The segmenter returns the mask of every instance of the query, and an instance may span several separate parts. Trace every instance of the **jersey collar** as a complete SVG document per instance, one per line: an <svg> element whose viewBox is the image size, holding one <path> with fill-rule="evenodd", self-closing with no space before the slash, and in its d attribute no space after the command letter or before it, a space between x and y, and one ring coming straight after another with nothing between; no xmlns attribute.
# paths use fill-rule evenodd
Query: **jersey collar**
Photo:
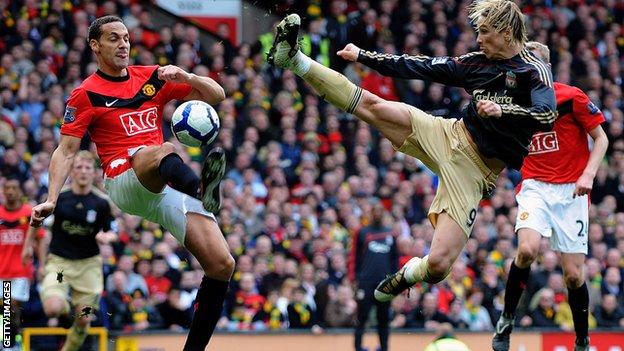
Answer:
<svg viewBox="0 0 624 351"><path fill-rule="evenodd" d="M130 74L128 68L127 70L127 74L124 76L113 76L109 75L98 69L96 72L97 75L106 80L117 82L119 82L126 81L130 79Z"/></svg>

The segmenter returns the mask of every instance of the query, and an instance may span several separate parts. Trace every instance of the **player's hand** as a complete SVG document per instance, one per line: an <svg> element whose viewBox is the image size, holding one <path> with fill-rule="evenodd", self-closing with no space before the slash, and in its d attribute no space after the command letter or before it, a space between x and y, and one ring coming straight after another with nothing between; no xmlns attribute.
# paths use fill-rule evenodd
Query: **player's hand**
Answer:
<svg viewBox="0 0 624 351"><path fill-rule="evenodd" d="M489 117L500 118L502 115L502 108L496 103L492 101L488 100L479 100L476 105L478 116L485 118L491 118Z"/></svg>
<svg viewBox="0 0 624 351"><path fill-rule="evenodd" d="M44 219L53 213L55 206L52 202L47 201L37 205L32 209L31 216L30 225L36 228L40 227Z"/></svg>
<svg viewBox="0 0 624 351"><path fill-rule="evenodd" d="M31 263L33 260L34 249L33 249L32 245L24 245L22 251L21 256L23 265L25 266Z"/></svg>
<svg viewBox="0 0 624 351"><path fill-rule="evenodd" d="M172 65L168 65L157 68L159 80L169 81L175 83L187 83L190 78L190 74L185 71L179 67Z"/></svg>
<svg viewBox="0 0 624 351"><path fill-rule="evenodd" d="M355 45L351 43L348 43L343 49L338 51L337 54L339 56L345 60L353 62L357 61L358 55L359 57L360 48Z"/></svg>
<svg viewBox="0 0 624 351"><path fill-rule="evenodd" d="M588 174L584 173L577 180L575 185L575 189L573 194L573 198L589 194L592 190L594 177Z"/></svg>

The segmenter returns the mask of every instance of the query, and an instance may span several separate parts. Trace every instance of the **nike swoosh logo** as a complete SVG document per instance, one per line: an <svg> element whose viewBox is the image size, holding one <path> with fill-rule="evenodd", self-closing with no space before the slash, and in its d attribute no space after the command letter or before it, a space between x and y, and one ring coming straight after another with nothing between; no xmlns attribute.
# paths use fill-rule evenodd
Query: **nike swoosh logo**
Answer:
<svg viewBox="0 0 624 351"><path fill-rule="evenodd" d="M116 99L110 102L106 101L108 102L105 102L106 107L109 107L116 103L119 99Z"/></svg>

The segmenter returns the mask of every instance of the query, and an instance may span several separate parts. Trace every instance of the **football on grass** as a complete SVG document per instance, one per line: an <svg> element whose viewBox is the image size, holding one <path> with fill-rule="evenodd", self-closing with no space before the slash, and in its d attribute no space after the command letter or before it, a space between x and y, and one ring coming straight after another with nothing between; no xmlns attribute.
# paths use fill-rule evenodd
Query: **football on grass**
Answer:
<svg viewBox="0 0 624 351"><path fill-rule="evenodd" d="M214 108L205 102L196 100L191 100L184 103L177 107L172 116L172 130L177 139L183 144L193 147L204 146L213 142L218 134L220 126L219 118Z"/></svg>

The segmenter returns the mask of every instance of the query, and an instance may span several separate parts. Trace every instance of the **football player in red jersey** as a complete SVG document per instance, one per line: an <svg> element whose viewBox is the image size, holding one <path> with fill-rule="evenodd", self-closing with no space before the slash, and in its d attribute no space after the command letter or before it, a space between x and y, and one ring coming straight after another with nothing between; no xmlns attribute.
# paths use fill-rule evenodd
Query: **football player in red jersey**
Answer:
<svg viewBox="0 0 624 351"><path fill-rule="evenodd" d="M176 66L129 66L130 44L128 30L117 16L105 16L95 20L88 29L89 44L97 59L98 71L84 80L82 84L73 90L68 100L59 145L52 155L49 171L50 177L48 198L45 202L34 207L32 213L32 226L40 226L43 219L53 212L61 188L65 182L84 133L88 132L96 147L104 169L106 190L112 201L123 211L143 217L164 227L197 258L205 272L197 297L195 313L184 350L205 350L221 313L223 302L234 266L234 261L213 214L220 206L219 185L225 171L225 156L221 149L212 150L206 158L200 180L175 152L174 144L163 142L162 125L162 113L165 104L174 99L201 100L214 104L224 99L224 89L212 79L188 73Z"/></svg>
<svg viewBox="0 0 624 351"><path fill-rule="evenodd" d="M11 281L11 337L15 338L20 322L20 315L19 304L29 301L30 293L30 280L33 274L32 264L21 264L21 252L25 243L31 209L29 205L22 202L22 191L19 179L5 179L2 188L5 200L4 205L0 205L0 281ZM44 231L38 230L37 237L43 237ZM38 249L38 257L41 258L42 251Z"/></svg>
<svg viewBox="0 0 624 351"><path fill-rule="evenodd" d="M528 156L524 160L521 170L523 180L517 195L518 211L516 226L519 241L517 255L512 263L506 286L504 311L497 324L493 344L494 351L507 351L515 313L520 297L528 281L530 266L537 256L542 236L550 238L551 248L561 252L562 266L576 333L575 351L589 351L588 322L588 312L589 296L583 273L583 264L588 250L587 243L589 200L585 195L589 195L598 168L608 147L608 138L600 125L605 121L603 114L590 100L584 92L578 88L555 82L554 86L557 103L558 117L551 132L537 133L533 136ZM549 63L549 50L545 45L535 42L529 42L526 47L543 61ZM588 145L588 133L595 143L590 153Z"/></svg>

